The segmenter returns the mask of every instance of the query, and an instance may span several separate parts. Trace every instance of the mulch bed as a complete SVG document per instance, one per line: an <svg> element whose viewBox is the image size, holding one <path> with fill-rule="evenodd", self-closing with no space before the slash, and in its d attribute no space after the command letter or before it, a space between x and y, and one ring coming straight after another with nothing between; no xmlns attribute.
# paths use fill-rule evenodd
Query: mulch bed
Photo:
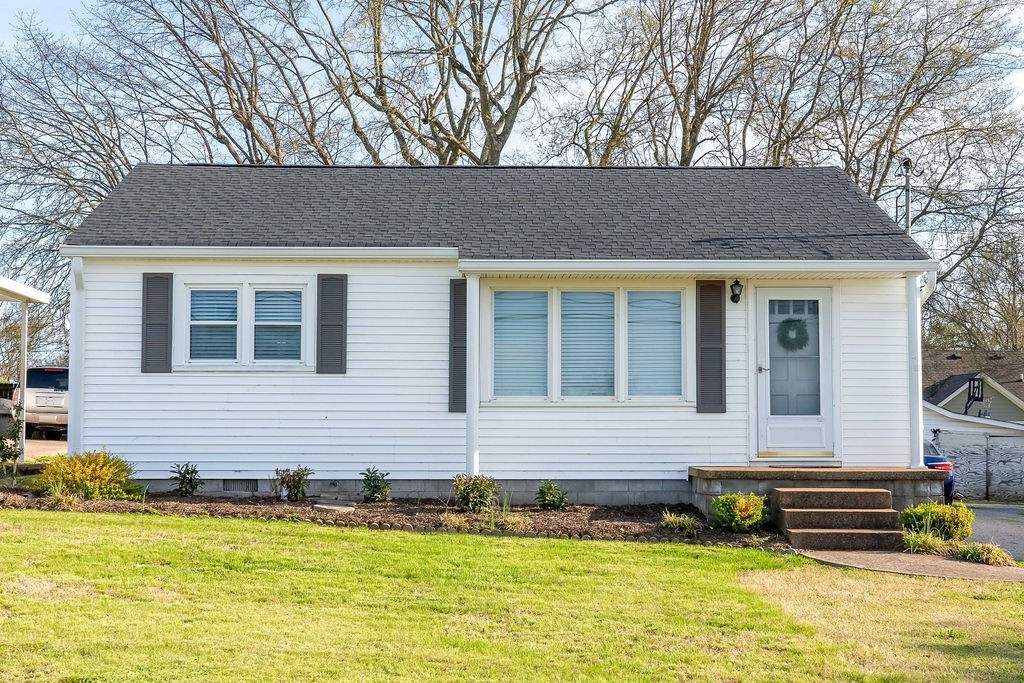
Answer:
<svg viewBox="0 0 1024 683"><path fill-rule="evenodd" d="M768 531L756 535L731 533L706 524L695 539L659 527L663 511L686 512L703 519L694 507L679 505L670 506L660 505L605 506L573 505L563 511L545 511L536 506L513 506L511 512L517 519L516 531L501 531L501 513L464 513L440 501L396 500L386 503L359 503L351 513L313 510L317 503L333 505L336 501L311 499L295 503L268 497L234 498L198 497L185 499L166 494L153 494L145 502L104 500L76 501L70 505L44 497L37 497L20 487L0 487L0 508L83 511L89 512L130 513L306 521L328 526L361 526L370 528L518 536L591 539L675 542L755 548L779 552L792 552L781 536Z"/></svg>

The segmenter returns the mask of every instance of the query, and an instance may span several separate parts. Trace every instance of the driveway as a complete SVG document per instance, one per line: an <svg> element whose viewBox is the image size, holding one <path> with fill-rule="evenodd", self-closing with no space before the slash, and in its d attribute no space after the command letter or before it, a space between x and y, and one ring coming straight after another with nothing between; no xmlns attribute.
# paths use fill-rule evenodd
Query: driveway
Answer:
<svg viewBox="0 0 1024 683"><path fill-rule="evenodd" d="M1001 546L1019 561L1024 561L1024 504L980 503L968 503L975 514L975 519L971 541L986 543L993 542Z"/></svg>
<svg viewBox="0 0 1024 683"><path fill-rule="evenodd" d="M33 462L43 457L67 453L67 441L61 440L27 439L25 446L25 458L26 462Z"/></svg>

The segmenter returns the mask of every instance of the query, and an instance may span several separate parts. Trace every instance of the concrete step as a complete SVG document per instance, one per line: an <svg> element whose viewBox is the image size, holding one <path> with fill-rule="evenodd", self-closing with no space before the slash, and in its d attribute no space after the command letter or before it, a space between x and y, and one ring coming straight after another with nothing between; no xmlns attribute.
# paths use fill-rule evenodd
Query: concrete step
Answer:
<svg viewBox="0 0 1024 683"><path fill-rule="evenodd" d="M811 487L809 488L774 488L771 493L771 505L774 510L789 509L853 509L864 510L868 509L887 510L892 508L892 495L888 489Z"/></svg>
<svg viewBox="0 0 1024 683"><path fill-rule="evenodd" d="M893 509L884 510L878 509L804 508L802 509L780 509L775 517L775 524L780 530L803 529L868 529L897 530L901 529L899 513Z"/></svg>
<svg viewBox="0 0 1024 683"><path fill-rule="evenodd" d="M902 550L902 532L894 530L854 529L791 529L786 534L793 548L807 550Z"/></svg>

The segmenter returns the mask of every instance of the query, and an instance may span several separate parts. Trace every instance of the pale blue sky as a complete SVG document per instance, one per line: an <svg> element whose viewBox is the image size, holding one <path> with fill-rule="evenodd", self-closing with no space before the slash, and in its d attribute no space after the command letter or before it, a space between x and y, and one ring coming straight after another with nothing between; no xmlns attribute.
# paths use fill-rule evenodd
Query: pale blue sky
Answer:
<svg viewBox="0 0 1024 683"><path fill-rule="evenodd" d="M72 29L72 13L81 9L83 5L83 0L2 0L0 4L0 44L10 45L13 35L11 26L16 20L18 14L34 13L41 24L55 33L63 33Z"/></svg>

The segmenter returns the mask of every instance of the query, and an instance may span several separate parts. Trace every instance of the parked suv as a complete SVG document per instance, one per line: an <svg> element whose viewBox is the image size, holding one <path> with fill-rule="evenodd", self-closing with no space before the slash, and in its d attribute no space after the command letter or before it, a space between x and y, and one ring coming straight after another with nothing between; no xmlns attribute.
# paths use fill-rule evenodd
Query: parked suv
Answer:
<svg viewBox="0 0 1024 683"><path fill-rule="evenodd" d="M24 419L27 433L31 434L35 430L46 432L66 432L68 419L68 399L69 373L67 367L34 367L27 370L26 389L24 393ZM21 398L21 388L14 390L13 403L17 406Z"/></svg>
<svg viewBox="0 0 1024 683"><path fill-rule="evenodd" d="M955 484L953 463L944 455L943 455L934 442L926 440L924 443L924 463L927 468L941 471L948 472L948 477L943 481L944 493L944 501L947 505L952 502L954 495L954 488Z"/></svg>

